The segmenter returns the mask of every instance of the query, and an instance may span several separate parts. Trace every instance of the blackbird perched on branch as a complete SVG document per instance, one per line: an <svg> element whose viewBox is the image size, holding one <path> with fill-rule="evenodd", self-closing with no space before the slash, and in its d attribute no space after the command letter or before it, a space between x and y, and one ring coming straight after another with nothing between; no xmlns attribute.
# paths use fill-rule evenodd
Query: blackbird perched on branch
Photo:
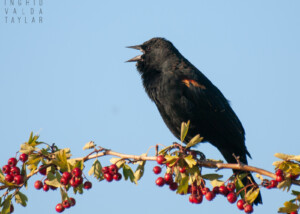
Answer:
<svg viewBox="0 0 300 214"><path fill-rule="evenodd" d="M239 119L230 106L228 101L217 87L201 72L184 57L174 46L171 42L163 38L153 38L140 45L127 47L139 50L143 53L127 61L130 62L136 62L137 69L141 75L144 87L151 100L155 103L164 121L173 134L180 140L180 135L181 123L190 120L190 126L188 134L185 139L187 142L193 137L199 133L205 140L215 146L222 154L228 163L237 163L236 158L232 155L239 156L242 163L247 164L247 156L251 157L245 145L245 131ZM254 203L256 204L261 203L261 196L259 195ZM244 185L250 182L247 178L243 180ZM253 182L255 182L250 173L249 174Z"/></svg>

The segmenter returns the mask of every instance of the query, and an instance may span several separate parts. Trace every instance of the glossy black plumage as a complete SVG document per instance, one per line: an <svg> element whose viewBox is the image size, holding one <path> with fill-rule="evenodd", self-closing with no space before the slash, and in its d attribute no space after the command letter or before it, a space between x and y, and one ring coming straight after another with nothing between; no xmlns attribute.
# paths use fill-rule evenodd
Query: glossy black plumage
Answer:
<svg viewBox="0 0 300 214"><path fill-rule="evenodd" d="M219 89L194 66L186 59L182 56L172 43L162 38L154 38L140 45L130 47L138 49L144 53L128 61L137 61L137 69L141 75L144 87L151 100L155 103L164 121L173 134L180 139L180 131L181 123L190 120L190 126L186 141L188 141L197 134L201 135L205 141L209 142L218 149L229 163L237 163L232 154L240 157L240 161L247 164L247 155L251 157L245 145L245 132L241 123L224 96Z"/></svg>

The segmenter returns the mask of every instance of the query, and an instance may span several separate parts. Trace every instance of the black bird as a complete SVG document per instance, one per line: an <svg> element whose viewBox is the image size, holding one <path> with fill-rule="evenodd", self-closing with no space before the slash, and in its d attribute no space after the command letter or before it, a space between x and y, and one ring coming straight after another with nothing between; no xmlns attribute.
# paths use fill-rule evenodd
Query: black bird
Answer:
<svg viewBox="0 0 300 214"><path fill-rule="evenodd" d="M151 100L155 103L164 121L173 134L180 140L180 135L181 123L190 120L190 126L188 134L186 138L187 143L193 137L198 134L204 137L204 141L210 142L213 145L220 151L228 163L237 163L233 155L239 156L241 162L247 164L247 156L251 157L245 145L245 131L239 119L230 106L228 101L217 87L201 72L193 65L175 48L171 42L163 38L153 38L139 45L128 47L139 50L144 53L127 61L130 62L136 62L137 69L141 75L144 87ZM261 203L261 196L259 196L254 203ZM249 182L246 178L243 182Z"/></svg>

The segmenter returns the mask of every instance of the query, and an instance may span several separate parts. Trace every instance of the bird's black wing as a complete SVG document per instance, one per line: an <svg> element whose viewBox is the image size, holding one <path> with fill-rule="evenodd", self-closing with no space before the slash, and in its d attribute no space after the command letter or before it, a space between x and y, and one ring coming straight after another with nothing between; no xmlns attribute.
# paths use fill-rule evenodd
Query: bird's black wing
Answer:
<svg viewBox="0 0 300 214"><path fill-rule="evenodd" d="M200 127L205 138L219 149L228 162L228 159L232 160L232 153L242 156L243 161L246 163L246 154L250 156L247 150L244 142L245 140L245 133L242 125L238 118L230 106L227 100L217 87L214 86L201 72L196 69L189 69L181 70L182 77L180 76L182 92L185 99L185 104L188 110L187 114L190 114L192 124L195 128Z"/></svg>

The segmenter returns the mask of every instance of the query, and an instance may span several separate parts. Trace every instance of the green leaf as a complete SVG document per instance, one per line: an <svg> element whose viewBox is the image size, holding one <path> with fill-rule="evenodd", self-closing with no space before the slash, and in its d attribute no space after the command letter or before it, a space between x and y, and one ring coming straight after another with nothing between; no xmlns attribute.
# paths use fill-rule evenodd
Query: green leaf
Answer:
<svg viewBox="0 0 300 214"><path fill-rule="evenodd" d="M245 176L242 176L238 175L235 183L236 187L236 192L238 192L245 187L244 186L244 185L242 181L243 177L242 179L240 178ZM245 198L245 191L241 191L240 194L243 199ZM245 175L246 177L246 173L244 173L240 175Z"/></svg>
<svg viewBox="0 0 300 214"><path fill-rule="evenodd" d="M278 184L277 188L282 189L284 192L287 188L287 191L289 191L291 186L291 179L288 178Z"/></svg>
<svg viewBox="0 0 300 214"><path fill-rule="evenodd" d="M3 201L1 214L8 214L10 213L10 209L12 197L11 193L10 195L8 195L4 201Z"/></svg>
<svg viewBox="0 0 300 214"><path fill-rule="evenodd" d="M27 196L19 191L19 192L16 193L15 198L16 203L20 204L24 207L28 206L27 205L28 198L27 197Z"/></svg>
<svg viewBox="0 0 300 214"><path fill-rule="evenodd" d="M177 161L179 157L176 155L171 156L173 155L165 155L166 163L170 164L169 165L169 166L173 166Z"/></svg>
<svg viewBox="0 0 300 214"><path fill-rule="evenodd" d="M96 159L93 164L91 168L88 173L90 176L93 175L94 175L94 177L100 181L103 180L103 176L101 163L100 163L98 159Z"/></svg>
<svg viewBox="0 0 300 214"><path fill-rule="evenodd" d="M216 174L212 173L213 174L208 174L202 175L202 178L205 179L210 180L210 181L219 179L223 177L223 175Z"/></svg>
<svg viewBox="0 0 300 214"><path fill-rule="evenodd" d="M29 170L32 171L36 169L37 169L38 164L39 164L42 159L42 158L37 155L32 155L34 154L30 155L27 162L26 161L26 165L27 165Z"/></svg>
<svg viewBox="0 0 300 214"><path fill-rule="evenodd" d="M65 199L69 200L69 198L67 192L62 189L64 188L60 188L60 190L62 201L67 200Z"/></svg>
<svg viewBox="0 0 300 214"><path fill-rule="evenodd" d="M253 187L251 190L247 192L245 196L245 200L250 204L252 204L255 200L259 194L260 190L259 188L254 189Z"/></svg>
<svg viewBox="0 0 300 214"><path fill-rule="evenodd" d="M139 161L138 164L139 164L134 174L135 179L135 183L137 183L138 179L139 181L142 176L143 176L144 172L144 168L146 161Z"/></svg>
<svg viewBox="0 0 300 214"><path fill-rule="evenodd" d="M291 202L286 201L284 204L284 207L279 208L278 213L290 213L294 211L297 211L299 207L299 206Z"/></svg>
<svg viewBox="0 0 300 214"><path fill-rule="evenodd" d="M188 176L183 178L182 179L178 187L177 192L177 193L181 194L182 193L187 194L188 188L188 182L189 178Z"/></svg>
<svg viewBox="0 0 300 214"><path fill-rule="evenodd" d="M210 181L210 182L213 187L218 186L222 186L224 183L224 181L218 180L217 179L215 180Z"/></svg>
<svg viewBox="0 0 300 214"><path fill-rule="evenodd" d="M123 167L123 172L124 178L126 181L129 177L130 179L130 181L136 183L135 180L134 174L130 166L126 164L124 164Z"/></svg>
<svg viewBox="0 0 300 214"><path fill-rule="evenodd" d="M159 154L165 155L165 154L167 151L168 150L173 147L173 145L169 145L171 146L168 146L159 151Z"/></svg>
<svg viewBox="0 0 300 214"><path fill-rule="evenodd" d="M0 167L0 182L3 183L4 183L5 179L5 177ZM1 203L0 202L0 204L1 204Z"/></svg>
<svg viewBox="0 0 300 214"><path fill-rule="evenodd" d="M29 145L30 144L24 143L26 144L21 144L21 148L20 148L19 152L22 153L28 154L38 149L34 147Z"/></svg>
<svg viewBox="0 0 300 214"><path fill-rule="evenodd" d="M184 158L184 159L186 163L187 163L190 168L191 168L198 163L194 160L192 155L189 155Z"/></svg>
<svg viewBox="0 0 300 214"><path fill-rule="evenodd" d="M118 168L122 168L123 167L123 163L124 165L126 161L125 160L121 160L121 158L111 158L110 161L112 164L116 164Z"/></svg>
<svg viewBox="0 0 300 214"><path fill-rule="evenodd" d="M196 145L202 141L203 139L204 138L199 136L201 135L199 134L197 135L190 140L189 142L186 146L186 148L192 147Z"/></svg>
<svg viewBox="0 0 300 214"><path fill-rule="evenodd" d="M51 172L48 172L47 175L48 180L46 181L46 185L47 184L51 186L58 187L62 187L61 182L60 184L60 179L61 177L59 173L57 171L56 176Z"/></svg>
<svg viewBox="0 0 300 214"><path fill-rule="evenodd" d="M189 127L190 123L190 121L186 122L188 123L182 122L181 127L181 137L180 135L181 142L184 142L184 140L188 132Z"/></svg>
<svg viewBox="0 0 300 214"><path fill-rule="evenodd" d="M294 157L294 155L289 155L281 153L275 153L274 156L280 159L285 160L289 160L289 159Z"/></svg>
<svg viewBox="0 0 300 214"><path fill-rule="evenodd" d="M93 141L89 141L91 142L86 143L84 147L83 146L83 150L86 150L95 148L96 145L95 145Z"/></svg>
<svg viewBox="0 0 300 214"><path fill-rule="evenodd" d="M300 196L300 192L298 191L292 190L292 195L298 196L299 194Z"/></svg>

